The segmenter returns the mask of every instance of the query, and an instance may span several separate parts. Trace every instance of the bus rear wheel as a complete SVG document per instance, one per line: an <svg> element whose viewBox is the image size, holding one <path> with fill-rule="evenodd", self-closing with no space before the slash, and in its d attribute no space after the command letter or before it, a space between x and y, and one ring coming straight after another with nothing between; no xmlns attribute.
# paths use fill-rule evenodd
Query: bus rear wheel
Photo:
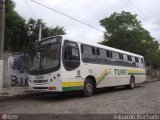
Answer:
<svg viewBox="0 0 160 120"><path fill-rule="evenodd" d="M84 85L84 89L83 93L85 97L89 97L93 95L94 91L94 87L93 83L90 79L86 79Z"/></svg>
<svg viewBox="0 0 160 120"><path fill-rule="evenodd" d="M134 77L131 77L130 80L130 84L126 86L126 88L133 89L135 88L135 81Z"/></svg>

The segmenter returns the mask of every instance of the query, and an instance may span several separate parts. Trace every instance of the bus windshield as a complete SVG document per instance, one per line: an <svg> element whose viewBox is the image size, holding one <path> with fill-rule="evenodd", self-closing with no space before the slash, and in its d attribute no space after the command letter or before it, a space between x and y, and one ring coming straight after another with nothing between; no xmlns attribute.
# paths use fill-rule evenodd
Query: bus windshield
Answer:
<svg viewBox="0 0 160 120"><path fill-rule="evenodd" d="M41 46L41 45L38 47L34 49L34 54L31 58L30 71L29 69L30 73L30 74L34 75L41 74L46 74L52 72L56 70L58 70L58 69L60 65L60 52L61 44L57 43L52 44L48 43L48 44Z"/></svg>

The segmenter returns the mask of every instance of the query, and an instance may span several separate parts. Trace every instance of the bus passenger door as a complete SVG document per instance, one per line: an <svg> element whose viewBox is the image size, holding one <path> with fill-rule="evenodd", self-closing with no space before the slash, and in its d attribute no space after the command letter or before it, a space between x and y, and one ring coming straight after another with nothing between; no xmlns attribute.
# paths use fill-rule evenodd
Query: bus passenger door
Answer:
<svg viewBox="0 0 160 120"><path fill-rule="evenodd" d="M80 58L79 47L77 43L75 42L70 41L66 40L64 41L63 52L63 63L65 70L65 77L67 80L68 82L69 80L69 86L68 91L75 90L79 90L80 88L79 84L79 80L81 76L80 71L81 73L80 68Z"/></svg>

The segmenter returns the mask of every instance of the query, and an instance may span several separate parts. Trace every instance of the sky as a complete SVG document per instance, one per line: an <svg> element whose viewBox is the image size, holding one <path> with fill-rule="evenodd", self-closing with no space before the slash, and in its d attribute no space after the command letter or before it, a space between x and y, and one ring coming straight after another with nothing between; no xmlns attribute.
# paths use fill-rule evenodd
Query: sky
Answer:
<svg viewBox="0 0 160 120"><path fill-rule="evenodd" d="M15 10L23 17L27 20L32 17L32 18L41 19L45 22L48 27L54 27L58 25L59 26L64 27L68 36L69 36L80 41L88 43L95 43L99 42L104 39L103 38L103 31L106 31L105 30L99 23L100 20L110 16L111 14L115 12L119 12L119 13L124 10L127 11L131 12L133 14L138 14L137 19L141 21L144 28L150 32L152 37L153 37L160 42L160 9L159 4L160 6L160 0L33 0L37 2L38 2L55 10L70 16L81 21L94 27L94 28L85 25L66 17L62 15L45 8L35 3L30 0L12 0L16 3L16 7Z"/></svg>

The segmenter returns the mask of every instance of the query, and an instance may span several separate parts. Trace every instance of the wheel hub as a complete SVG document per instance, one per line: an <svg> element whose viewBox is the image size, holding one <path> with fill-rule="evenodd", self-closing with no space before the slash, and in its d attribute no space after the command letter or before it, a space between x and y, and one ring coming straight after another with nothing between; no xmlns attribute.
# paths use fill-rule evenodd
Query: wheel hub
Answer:
<svg viewBox="0 0 160 120"><path fill-rule="evenodd" d="M86 87L88 92L91 92L92 90L92 85L91 84L87 84Z"/></svg>

